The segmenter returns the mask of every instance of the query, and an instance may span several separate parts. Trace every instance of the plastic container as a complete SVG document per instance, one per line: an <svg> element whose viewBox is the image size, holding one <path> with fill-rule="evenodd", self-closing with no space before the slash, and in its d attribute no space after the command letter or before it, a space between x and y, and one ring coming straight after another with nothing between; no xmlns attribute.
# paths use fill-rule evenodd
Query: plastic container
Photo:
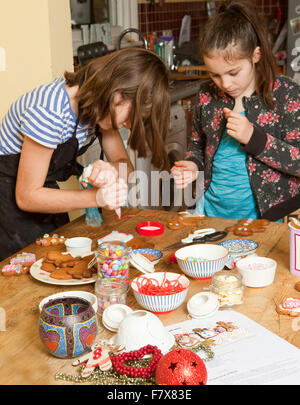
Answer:
<svg viewBox="0 0 300 405"><path fill-rule="evenodd" d="M96 253L97 261L97 266L98 274L99 278L108 278L126 280L127 282L129 275L129 263L130 257L132 250L124 243L120 241L112 241L110 242L105 242L100 244Z"/></svg>
<svg viewBox="0 0 300 405"><path fill-rule="evenodd" d="M291 222L287 225L289 225L290 250L290 270L291 274L295 275L299 277L300 277L300 226L295 222Z"/></svg>
<svg viewBox="0 0 300 405"><path fill-rule="evenodd" d="M126 304L126 299L128 288L128 283L124 280L118 279L102 278L98 278L95 284L95 292L97 299L97 313L102 316L105 309L114 304Z"/></svg>
<svg viewBox="0 0 300 405"><path fill-rule="evenodd" d="M86 254L91 252L92 241L93 240L87 237L72 237L74 238L70 238L65 241L66 250L70 253L74 255Z"/></svg>
<svg viewBox="0 0 300 405"><path fill-rule="evenodd" d="M264 287L269 285L273 283L277 266L277 262L271 258L255 256L251 256L240 260L236 263L237 271L241 274L242 278L242 282L244 286L251 287Z"/></svg>
<svg viewBox="0 0 300 405"><path fill-rule="evenodd" d="M188 311L190 316L194 318L203 318L208 317L212 315L217 311L219 307L218 296L211 292L201 292L196 294L188 301L187 306Z"/></svg>
<svg viewBox="0 0 300 405"><path fill-rule="evenodd" d="M222 272L215 273L212 278L211 291L217 295L218 297L220 307L230 307L235 305L239 305L243 303L243 291L242 278L240 274L229 271L220 271Z"/></svg>

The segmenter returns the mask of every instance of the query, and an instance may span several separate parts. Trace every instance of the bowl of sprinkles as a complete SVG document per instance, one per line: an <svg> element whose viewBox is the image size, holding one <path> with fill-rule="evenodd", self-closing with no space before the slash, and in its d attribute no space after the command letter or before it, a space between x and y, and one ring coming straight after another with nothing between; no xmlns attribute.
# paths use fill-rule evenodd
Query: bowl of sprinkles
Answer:
<svg viewBox="0 0 300 405"><path fill-rule="evenodd" d="M166 272L159 272L157 273L140 275L140 276L131 281L131 286L134 295L139 305L145 309L155 313L162 313L171 312L182 304L185 300L190 283L188 279L185 275L176 273Z"/></svg>
<svg viewBox="0 0 300 405"><path fill-rule="evenodd" d="M224 247L228 250L231 257L235 262L243 257L245 257L249 255L254 254L258 246L258 243L252 240L248 239L230 239L219 243L219 245Z"/></svg>
<svg viewBox="0 0 300 405"><path fill-rule="evenodd" d="M213 274L223 269L229 259L229 251L223 246L211 244L196 244L187 246L180 249L175 252L175 256L180 269L188 276L197 279L207 280L211 278Z"/></svg>

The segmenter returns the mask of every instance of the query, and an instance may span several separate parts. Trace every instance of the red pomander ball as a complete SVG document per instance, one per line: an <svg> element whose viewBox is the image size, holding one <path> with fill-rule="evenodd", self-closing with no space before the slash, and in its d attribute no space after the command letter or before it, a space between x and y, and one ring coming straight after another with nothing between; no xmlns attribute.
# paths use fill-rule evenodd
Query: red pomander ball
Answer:
<svg viewBox="0 0 300 405"><path fill-rule="evenodd" d="M195 353L187 349L176 349L169 352L160 359L157 365L155 376L156 383L162 385L206 385L207 381L207 369L202 359Z"/></svg>

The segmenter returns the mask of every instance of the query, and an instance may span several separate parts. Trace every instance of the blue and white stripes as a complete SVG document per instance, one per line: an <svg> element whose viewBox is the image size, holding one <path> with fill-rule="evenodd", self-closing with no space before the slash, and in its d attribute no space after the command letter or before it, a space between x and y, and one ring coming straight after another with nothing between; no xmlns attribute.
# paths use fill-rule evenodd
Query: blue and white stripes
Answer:
<svg viewBox="0 0 300 405"><path fill-rule="evenodd" d="M67 141L72 136L76 121L76 117L71 108L69 97L65 88L65 82L63 78L58 78L47 84L40 86L29 92L23 95L12 104L9 110L0 123L0 155L6 155L20 153L22 148L23 140L25 135L42 145L54 149L59 145ZM88 134L88 128L79 124L77 130L76 135L79 142L79 147L83 146Z"/></svg>
<svg viewBox="0 0 300 405"><path fill-rule="evenodd" d="M175 294L170 295L154 296L141 294L133 290L136 299L139 305L153 312L166 312L171 311L175 309L181 305L184 301L186 297L188 289Z"/></svg>
<svg viewBox="0 0 300 405"><path fill-rule="evenodd" d="M169 272L166 273L162 272L147 274L138 277L132 281L131 286L134 295L139 305L145 309L155 313L168 312L173 310L180 306L184 301L186 297L190 282L185 276L177 273L173 273ZM140 277L154 279L161 283L164 278L170 281L178 279L182 285L185 289L179 292L166 295L153 295L143 294L138 291L138 278Z"/></svg>
<svg viewBox="0 0 300 405"><path fill-rule="evenodd" d="M175 252L175 256L178 264L180 268L184 273L190 277L197 278L210 278L215 273L223 269L229 259L229 251L224 247L219 245L209 244L196 244L181 248ZM190 258L194 258L194 260L190 260Z"/></svg>

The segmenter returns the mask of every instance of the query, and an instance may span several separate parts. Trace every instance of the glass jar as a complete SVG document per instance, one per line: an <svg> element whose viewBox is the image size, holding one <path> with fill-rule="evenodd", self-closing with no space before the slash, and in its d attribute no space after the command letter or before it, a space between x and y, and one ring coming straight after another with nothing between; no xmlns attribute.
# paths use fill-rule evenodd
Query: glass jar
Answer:
<svg viewBox="0 0 300 405"><path fill-rule="evenodd" d="M211 291L218 295L218 298L220 307L230 307L235 305L239 305L243 303L243 290L242 279L241 274L225 270L215 273L212 278Z"/></svg>
<svg viewBox="0 0 300 405"><path fill-rule="evenodd" d="M129 276L129 263L131 252L131 248L124 243L120 241L113 241L109 242L104 242L99 245L96 253L98 274L99 278L106 278L128 280Z"/></svg>
<svg viewBox="0 0 300 405"><path fill-rule="evenodd" d="M102 278L98 278L95 284L95 293L97 297L97 307L98 305L97 314L102 315L105 309L109 306L115 304L126 304L126 299L128 288L128 283L125 281L120 279Z"/></svg>

